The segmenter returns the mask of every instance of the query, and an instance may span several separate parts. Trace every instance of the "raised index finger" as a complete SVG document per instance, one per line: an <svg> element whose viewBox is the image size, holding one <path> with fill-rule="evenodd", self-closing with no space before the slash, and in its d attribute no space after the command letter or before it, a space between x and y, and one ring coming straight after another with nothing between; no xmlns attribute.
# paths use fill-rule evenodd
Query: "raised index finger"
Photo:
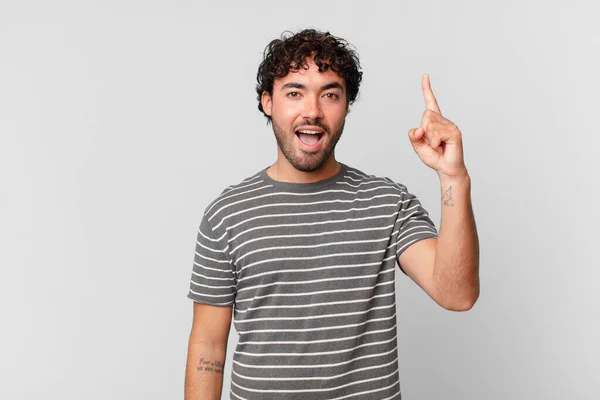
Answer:
<svg viewBox="0 0 600 400"><path fill-rule="evenodd" d="M428 74L424 74L422 80L422 89L427 109L429 109L438 113L442 115L435 97L432 91Z"/></svg>

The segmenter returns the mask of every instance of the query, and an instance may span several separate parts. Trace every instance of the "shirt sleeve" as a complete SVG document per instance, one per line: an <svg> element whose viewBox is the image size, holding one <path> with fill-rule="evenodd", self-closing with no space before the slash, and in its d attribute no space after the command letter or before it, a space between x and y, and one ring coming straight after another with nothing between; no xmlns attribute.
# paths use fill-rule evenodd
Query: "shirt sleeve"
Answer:
<svg viewBox="0 0 600 400"><path fill-rule="evenodd" d="M396 261L401 270L405 273L398 261L399 256L411 245L421 240L428 238L437 238L437 230L427 211L422 206L417 197L409 192L406 187L402 187L403 191L398 215L394 229L398 234L396 244Z"/></svg>
<svg viewBox="0 0 600 400"><path fill-rule="evenodd" d="M213 229L208 218L204 214L198 231L191 279L188 297L197 302L205 303L211 305L232 305L235 299L236 287L235 269L228 255L227 237L224 231L220 237Z"/></svg>

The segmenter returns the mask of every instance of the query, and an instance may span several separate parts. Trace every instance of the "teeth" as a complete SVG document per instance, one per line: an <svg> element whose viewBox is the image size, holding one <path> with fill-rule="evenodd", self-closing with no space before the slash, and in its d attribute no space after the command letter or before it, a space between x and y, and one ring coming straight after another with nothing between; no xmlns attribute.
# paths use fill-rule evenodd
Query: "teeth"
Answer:
<svg viewBox="0 0 600 400"><path fill-rule="evenodd" d="M314 135L314 134L318 134L321 132L317 131L299 131L299 133L309 134Z"/></svg>

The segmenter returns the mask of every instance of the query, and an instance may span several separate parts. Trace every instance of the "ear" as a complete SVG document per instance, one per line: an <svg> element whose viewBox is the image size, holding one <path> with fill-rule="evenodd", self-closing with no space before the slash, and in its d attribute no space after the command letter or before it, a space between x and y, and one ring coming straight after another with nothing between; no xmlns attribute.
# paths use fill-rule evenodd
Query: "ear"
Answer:
<svg viewBox="0 0 600 400"><path fill-rule="evenodd" d="M264 112L269 116L271 116L272 108L272 100L271 96L267 91L263 91L262 95L261 96L261 102Z"/></svg>

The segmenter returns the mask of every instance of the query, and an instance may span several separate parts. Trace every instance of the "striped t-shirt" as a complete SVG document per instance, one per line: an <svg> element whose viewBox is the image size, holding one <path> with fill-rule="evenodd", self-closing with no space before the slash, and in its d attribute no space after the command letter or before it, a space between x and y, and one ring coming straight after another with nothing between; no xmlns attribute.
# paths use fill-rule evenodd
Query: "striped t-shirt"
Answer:
<svg viewBox="0 0 600 400"><path fill-rule="evenodd" d="M191 282L188 297L195 301L215 305L234 305L234 324L240 338L233 356L230 397L238 399L400 399L395 298L395 266L399 255L409 246L419 240L437 236L436 228L416 197L408 192L406 187L387 178L378 178L344 164L334 177L317 182L300 184L275 181L268 176L266 168L236 185L227 187L206 209L199 228Z"/></svg>

